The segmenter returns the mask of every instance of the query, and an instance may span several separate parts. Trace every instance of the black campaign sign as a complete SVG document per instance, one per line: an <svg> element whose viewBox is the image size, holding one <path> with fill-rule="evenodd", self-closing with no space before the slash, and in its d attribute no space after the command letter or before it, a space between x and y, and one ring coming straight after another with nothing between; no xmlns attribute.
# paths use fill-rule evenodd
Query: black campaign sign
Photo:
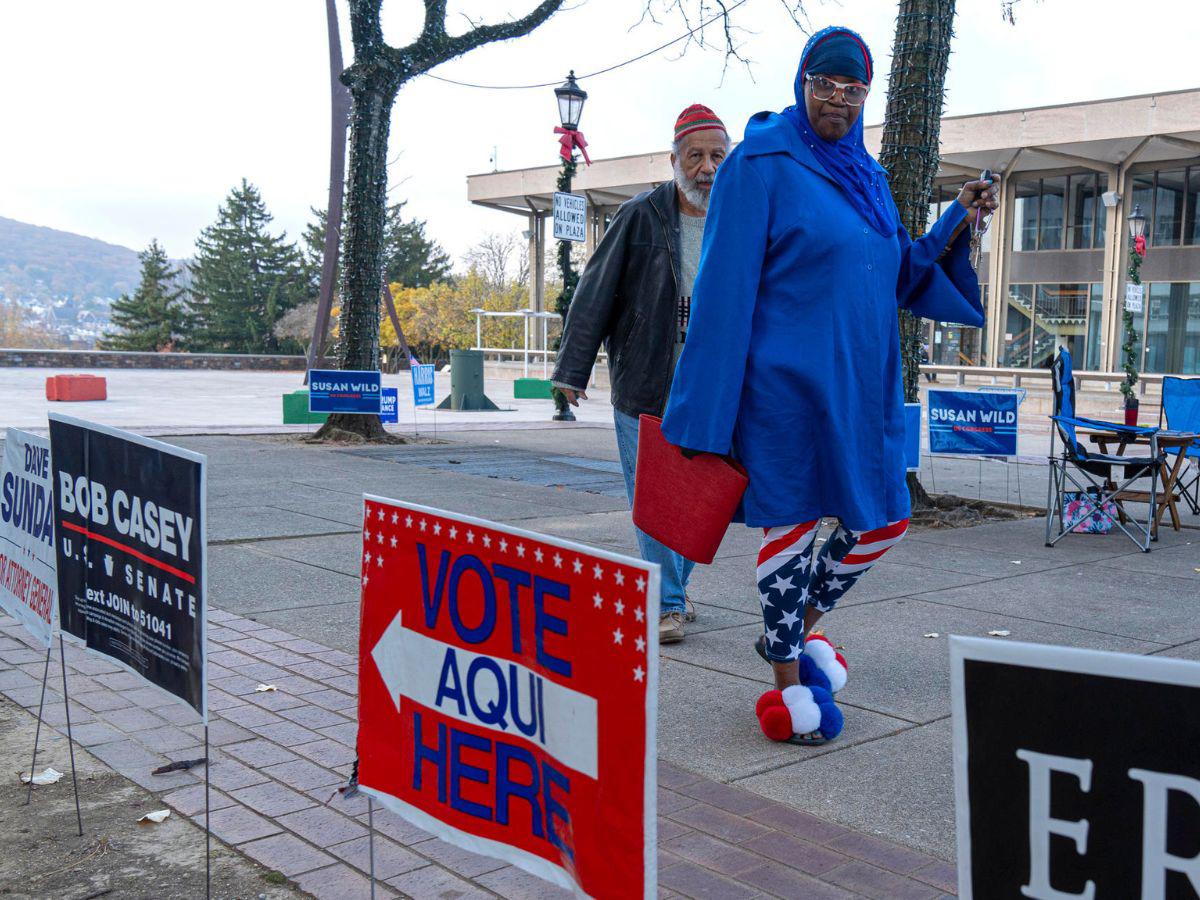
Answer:
<svg viewBox="0 0 1200 900"><path fill-rule="evenodd" d="M204 661L205 585L205 457L129 433L51 414L50 433L56 507L55 525L59 606L62 631L84 642L88 649L106 655L206 715Z"/></svg>
<svg viewBox="0 0 1200 900"><path fill-rule="evenodd" d="M1049 646L956 638L951 643L960 898L1030 898L1041 900L1155 898L1195 898L1200 896L1200 663Z"/></svg>

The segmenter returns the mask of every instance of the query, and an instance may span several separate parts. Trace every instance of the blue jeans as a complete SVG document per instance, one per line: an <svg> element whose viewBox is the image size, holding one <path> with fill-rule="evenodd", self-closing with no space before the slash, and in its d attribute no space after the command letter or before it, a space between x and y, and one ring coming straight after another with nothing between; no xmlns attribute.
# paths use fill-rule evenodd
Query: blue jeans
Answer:
<svg viewBox="0 0 1200 900"><path fill-rule="evenodd" d="M685 591L695 564L673 551L635 527L641 558L646 561L659 564L661 571L661 597L660 614L674 611L685 612ZM629 501L633 503L638 440L638 419L614 409L617 443Z"/></svg>

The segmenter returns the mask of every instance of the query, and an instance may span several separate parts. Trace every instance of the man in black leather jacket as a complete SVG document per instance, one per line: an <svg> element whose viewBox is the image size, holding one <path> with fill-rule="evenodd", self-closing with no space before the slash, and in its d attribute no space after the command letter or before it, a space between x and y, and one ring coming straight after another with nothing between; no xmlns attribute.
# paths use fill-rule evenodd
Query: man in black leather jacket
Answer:
<svg viewBox="0 0 1200 900"><path fill-rule="evenodd" d="M708 108L697 104L684 110L677 119L671 157L675 178L622 204L584 270L571 303L552 381L573 406L586 397L585 391L601 344L607 349L618 446L629 497L632 504L639 414L661 415L668 396L676 362L686 336L692 286L698 265L709 193L717 168L731 147L723 122ZM642 558L661 564L662 586L659 627L660 643L671 643L684 638L684 623L696 617L685 591L693 564L641 532L636 531Z"/></svg>

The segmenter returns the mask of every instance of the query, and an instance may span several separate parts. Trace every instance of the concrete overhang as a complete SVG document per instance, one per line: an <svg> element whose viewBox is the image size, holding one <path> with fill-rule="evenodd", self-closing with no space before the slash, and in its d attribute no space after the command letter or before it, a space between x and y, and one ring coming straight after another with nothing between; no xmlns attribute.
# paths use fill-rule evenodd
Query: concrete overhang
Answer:
<svg viewBox="0 0 1200 900"><path fill-rule="evenodd" d="M941 159L938 178L959 178L986 168L1007 174L1081 167L1109 173L1128 162L1142 164L1200 157L1200 88L1172 92L944 118L941 127ZM614 206L672 177L668 151L597 160L590 167L581 166L574 180L574 191L587 194L592 206ZM468 200L476 204L525 215L549 211L558 173L557 165L468 176ZM883 125L865 128L865 146L878 155Z"/></svg>

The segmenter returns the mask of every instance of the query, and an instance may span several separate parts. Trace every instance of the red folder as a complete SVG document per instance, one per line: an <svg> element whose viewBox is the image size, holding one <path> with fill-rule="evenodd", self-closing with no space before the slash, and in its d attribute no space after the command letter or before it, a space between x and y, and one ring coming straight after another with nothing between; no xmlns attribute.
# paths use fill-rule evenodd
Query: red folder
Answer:
<svg viewBox="0 0 1200 900"><path fill-rule="evenodd" d="M688 459L662 436L660 418L643 414L640 419L633 513L634 524L651 537L690 560L705 564L711 563L748 485L748 478L743 467L724 457L707 453Z"/></svg>

